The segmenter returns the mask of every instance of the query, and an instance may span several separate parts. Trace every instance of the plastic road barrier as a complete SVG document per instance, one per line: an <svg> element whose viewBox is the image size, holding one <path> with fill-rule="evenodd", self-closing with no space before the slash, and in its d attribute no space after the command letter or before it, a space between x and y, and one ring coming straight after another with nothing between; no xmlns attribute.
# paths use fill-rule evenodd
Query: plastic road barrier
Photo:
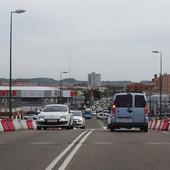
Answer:
<svg viewBox="0 0 170 170"><path fill-rule="evenodd" d="M0 121L0 132L4 132L4 129L2 125L1 120Z"/></svg>
<svg viewBox="0 0 170 170"><path fill-rule="evenodd" d="M161 127L162 120L158 120L155 128L156 130L160 130L160 125Z"/></svg>
<svg viewBox="0 0 170 170"><path fill-rule="evenodd" d="M28 128L26 121L27 120L20 120L21 129L23 130L27 130Z"/></svg>
<svg viewBox="0 0 170 170"><path fill-rule="evenodd" d="M33 127L33 129L37 129L37 125L35 120L32 121Z"/></svg>
<svg viewBox="0 0 170 170"><path fill-rule="evenodd" d="M153 122L151 128L153 130L154 130L157 124L157 120L153 120Z"/></svg>
<svg viewBox="0 0 170 170"><path fill-rule="evenodd" d="M26 122L28 129L34 129L33 125L32 120L27 120Z"/></svg>
<svg viewBox="0 0 170 170"><path fill-rule="evenodd" d="M1 119L1 123L5 132L10 131L10 126L9 128L7 119L3 119L2 121Z"/></svg>
<svg viewBox="0 0 170 170"><path fill-rule="evenodd" d="M161 130L167 131L169 126L169 120L165 119L164 121L163 119L160 129Z"/></svg>
<svg viewBox="0 0 170 170"><path fill-rule="evenodd" d="M21 130L20 120L18 119L14 119L13 122L15 129L16 130Z"/></svg>

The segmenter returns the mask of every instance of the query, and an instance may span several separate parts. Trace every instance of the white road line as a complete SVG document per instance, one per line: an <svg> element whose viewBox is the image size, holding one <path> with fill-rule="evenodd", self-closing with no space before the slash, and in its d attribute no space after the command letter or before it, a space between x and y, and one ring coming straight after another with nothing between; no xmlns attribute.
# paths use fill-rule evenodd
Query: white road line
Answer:
<svg viewBox="0 0 170 170"><path fill-rule="evenodd" d="M68 146L68 147L63 150L64 151L59 154L61 155L59 155L47 166L45 170L51 170L61 159L72 147L87 131L87 130L83 132Z"/></svg>
<svg viewBox="0 0 170 170"><path fill-rule="evenodd" d="M81 140L80 143L78 143L76 147L74 149L69 155L63 163L58 170L65 170L65 169L71 160L79 149L88 136L96 129L93 129L87 133Z"/></svg>
<svg viewBox="0 0 170 170"><path fill-rule="evenodd" d="M105 127L104 125L101 121L97 120L97 121L101 126L103 129L107 129L106 125Z"/></svg>

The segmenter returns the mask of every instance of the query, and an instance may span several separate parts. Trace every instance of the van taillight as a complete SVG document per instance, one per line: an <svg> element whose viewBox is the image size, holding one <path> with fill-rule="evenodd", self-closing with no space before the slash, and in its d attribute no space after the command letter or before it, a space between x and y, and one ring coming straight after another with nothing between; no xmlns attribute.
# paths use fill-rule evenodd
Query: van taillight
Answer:
<svg viewBox="0 0 170 170"><path fill-rule="evenodd" d="M144 110L144 114L147 115L148 115L149 111L148 105L146 103Z"/></svg>
<svg viewBox="0 0 170 170"><path fill-rule="evenodd" d="M117 105L113 104L112 109L112 114L115 114L116 112L116 106Z"/></svg>

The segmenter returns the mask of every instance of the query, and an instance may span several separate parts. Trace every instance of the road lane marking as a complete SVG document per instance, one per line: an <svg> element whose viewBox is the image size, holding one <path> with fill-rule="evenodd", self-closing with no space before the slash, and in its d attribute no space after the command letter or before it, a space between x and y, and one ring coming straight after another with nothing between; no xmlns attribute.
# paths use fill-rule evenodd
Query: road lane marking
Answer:
<svg viewBox="0 0 170 170"><path fill-rule="evenodd" d="M170 145L170 142L154 142L150 143L146 143L144 144L151 145Z"/></svg>
<svg viewBox="0 0 170 170"><path fill-rule="evenodd" d="M58 170L65 170L65 169L71 160L77 152L81 146L87 138L95 129L93 129L87 133L81 140L73 150L68 156L64 162L63 163Z"/></svg>
<svg viewBox="0 0 170 170"><path fill-rule="evenodd" d="M97 121L103 129L107 129L106 125L105 127L104 124L102 121L98 120Z"/></svg>
<svg viewBox="0 0 170 170"><path fill-rule="evenodd" d="M62 158L73 146L87 131L87 130L83 132L66 148L52 161L45 169L46 170L51 170L53 167L54 169L54 167Z"/></svg>

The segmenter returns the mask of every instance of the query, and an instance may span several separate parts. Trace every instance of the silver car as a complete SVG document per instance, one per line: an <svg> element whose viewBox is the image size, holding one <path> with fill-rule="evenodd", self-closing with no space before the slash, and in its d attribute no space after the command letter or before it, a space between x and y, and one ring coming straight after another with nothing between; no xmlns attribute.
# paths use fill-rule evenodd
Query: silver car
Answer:
<svg viewBox="0 0 170 170"><path fill-rule="evenodd" d="M73 114L74 123L74 127L78 127L84 129L85 129L85 119L82 115L82 111L80 110L71 110L73 111L69 111Z"/></svg>
<svg viewBox="0 0 170 170"><path fill-rule="evenodd" d="M37 128L39 131L42 127L44 129L51 128L60 127L62 128L73 129L73 117L72 113L70 113L68 108L67 105L59 104L53 104L49 105L46 105L42 110L37 116Z"/></svg>
<svg viewBox="0 0 170 170"><path fill-rule="evenodd" d="M108 118L108 129L109 127L110 131L114 131L116 129L123 128L127 128L129 129L135 127L136 129L136 127L145 132L149 131L148 130L148 120L149 122L148 116L148 112L147 101L145 95L142 93L119 93L115 94L112 108L112 112Z"/></svg>

